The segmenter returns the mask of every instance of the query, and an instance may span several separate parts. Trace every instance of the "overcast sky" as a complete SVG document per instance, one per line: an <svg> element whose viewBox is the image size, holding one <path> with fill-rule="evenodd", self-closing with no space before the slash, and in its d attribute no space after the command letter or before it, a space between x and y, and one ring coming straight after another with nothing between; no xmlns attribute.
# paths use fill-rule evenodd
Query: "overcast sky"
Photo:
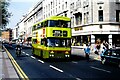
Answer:
<svg viewBox="0 0 120 80"><path fill-rule="evenodd" d="M11 16L9 24L7 27L10 28L14 28L17 23L19 22L23 15L25 15L30 9L31 8L39 1L41 0L11 0L10 3L10 7L9 5L8 9L10 13L11 11L13 16Z"/></svg>

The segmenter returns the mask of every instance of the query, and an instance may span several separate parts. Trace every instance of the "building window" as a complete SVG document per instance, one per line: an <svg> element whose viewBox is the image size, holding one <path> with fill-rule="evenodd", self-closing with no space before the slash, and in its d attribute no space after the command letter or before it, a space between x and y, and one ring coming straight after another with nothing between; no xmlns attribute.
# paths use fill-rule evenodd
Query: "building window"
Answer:
<svg viewBox="0 0 120 80"><path fill-rule="evenodd" d="M57 5L57 0L56 2L56 7Z"/></svg>
<svg viewBox="0 0 120 80"><path fill-rule="evenodd" d="M48 4L49 8L48 9L50 10L50 3L49 6Z"/></svg>
<svg viewBox="0 0 120 80"><path fill-rule="evenodd" d="M116 4L120 4L120 0L116 0Z"/></svg>
<svg viewBox="0 0 120 80"><path fill-rule="evenodd" d="M52 12L51 10L51 14L52 16Z"/></svg>
<svg viewBox="0 0 120 80"><path fill-rule="evenodd" d="M116 22L120 22L120 10L117 10L116 13Z"/></svg>
<svg viewBox="0 0 120 80"><path fill-rule="evenodd" d="M54 7L54 0L53 1L53 9Z"/></svg>
<svg viewBox="0 0 120 80"><path fill-rule="evenodd" d="M57 7L56 9L56 14L57 12Z"/></svg>
<svg viewBox="0 0 120 80"><path fill-rule="evenodd" d="M62 10L64 10L64 3L62 6Z"/></svg>
<svg viewBox="0 0 120 80"><path fill-rule="evenodd" d="M71 17L71 27L74 27L74 17Z"/></svg>
<svg viewBox="0 0 120 80"><path fill-rule="evenodd" d="M81 8L81 1L79 0L76 2L76 8Z"/></svg>
<svg viewBox="0 0 120 80"><path fill-rule="evenodd" d="M60 10L60 5L59 7L59 12Z"/></svg>
<svg viewBox="0 0 120 80"><path fill-rule="evenodd" d="M51 8L52 10L53 3L51 1Z"/></svg>
<svg viewBox="0 0 120 80"><path fill-rule="evenodd" d="M84 13L84 24L86 24L86 13Z"/></svg>
<svg viewBox="0 0 120 80"><path fill-rule="evenodd" d="M66 7L67 9L67 2L65 2Z"/></svg>
<svg viewBox="0 0 120 80"><path fill-rule="evenodd" d="M76 21L76 25L81 25L82 23L82 14L80 13L76 13L75 15Z"/></svg>
<svg viewBox="0 0 120 80"><path fill-rule="evenodd" d="M54 14L54 8L53 10L53 16Z"/></svg>
<svg viewBox="0 0 120 80"><path fill-rule="evenodd" d="M74 10L74 3L71 3L70 8L72 10Z"/></svg>
<svg viewBox="0 0 120 80"><path fill-rule="evenodd" d="M103 21L103 10L99 10L98 13L99 17L99 21Z"/></svg>
<svg viewBox="0 0 120 80"><path fill-rule="evenodd" d="M67 13L65 13L65 17L67 17Z"/></svg>
<svg viewBox="0 0 120 80"><path fill-rule="evenodd" d="M89 12L87 12L86 15L86 22L88 25L89 21Z"/></svg>

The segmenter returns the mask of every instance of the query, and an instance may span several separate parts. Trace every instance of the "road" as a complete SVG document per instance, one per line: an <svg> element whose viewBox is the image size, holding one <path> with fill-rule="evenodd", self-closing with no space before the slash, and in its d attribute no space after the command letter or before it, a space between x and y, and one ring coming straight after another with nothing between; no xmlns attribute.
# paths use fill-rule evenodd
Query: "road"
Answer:
<svg viewBox="0 0 120 80"><path fill-rule="evenodd" d="M31 50L30 48L26 48L22 49L22 55L20 57L16 57L15 52L15 50L11 48L7 47L6 47L17 62L24 72L29 78L30 80L37 79L39 80L45 78L43 79L48 79L48 80L52 79L59 80L63 79L78 80L100 80L107 80L111 79L116 80L120 80L120 75L119 77L120 71L120 69L115 66L111 65L102 65L100 62L100 61L91 60L90 62L87 62L84 57L72 55L71 60L67 61L63 60L47 60L47 61L40 58L32 55ZM75 54L77 53L73 48L72 52L74 52L71 54ZM83 54L82 52L81 54Z"/></svg>

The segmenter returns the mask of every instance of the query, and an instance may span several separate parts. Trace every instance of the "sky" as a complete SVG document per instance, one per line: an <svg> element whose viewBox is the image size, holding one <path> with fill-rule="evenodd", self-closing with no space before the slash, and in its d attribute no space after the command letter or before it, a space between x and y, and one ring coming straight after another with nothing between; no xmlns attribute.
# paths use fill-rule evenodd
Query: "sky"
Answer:
<svg viewBox="0 0 120 80"><path fill-rule="evenodd" d="M13 29L20 20L21 19L23 15L27 14L30 9L39 1L41 0L11 0L10 3L9 8L8 6L8 11L12 13L12 15L10 19L10 21L7 27L8 28L12 28Z"/></svg>

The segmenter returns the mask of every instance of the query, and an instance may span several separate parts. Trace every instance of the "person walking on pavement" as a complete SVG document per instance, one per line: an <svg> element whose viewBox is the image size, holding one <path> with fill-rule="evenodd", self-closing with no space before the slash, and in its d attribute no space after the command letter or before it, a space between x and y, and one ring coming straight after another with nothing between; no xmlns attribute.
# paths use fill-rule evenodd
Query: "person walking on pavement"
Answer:
<svg viewBox="0 0 120 80"><path fill-rule="evenodd" d="M86 60L89 61L90 49L90 47L87 43L86 46L84 49Z"/></svg>

